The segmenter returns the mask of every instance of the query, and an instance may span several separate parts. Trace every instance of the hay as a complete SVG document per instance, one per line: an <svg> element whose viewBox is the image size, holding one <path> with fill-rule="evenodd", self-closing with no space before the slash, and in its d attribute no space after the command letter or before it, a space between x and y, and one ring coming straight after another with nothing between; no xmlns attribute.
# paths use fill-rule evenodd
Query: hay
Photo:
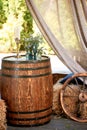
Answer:
<svg viewBox="0 0 87 130"><path fill-rule="evenodd" d="M54 73L53 75L52 73L53 80L53 84L56 84L58 80L59 82L60 78L63 78L67 75L65 74Z"/></svg>
<svg viewBox="0 0 87 130"><path fill-rule="evenodd" d="M1 69L0 71L0 94L1 92Z"/></svg>
<svg viewBox="0 0 87 130"><path fill-rule="evenodd" d="M79 103L79 114L81 118L82 119L86 119L87 121L87 90L86 89L80 93L79 98L80 102Z"/></svg>
<svg viewBox="0 0 87 130"><path fill-rule="evenodd" d="M80 103L79 106L79 112L81 119L87 119L87 102L83 103Z"/></svg>
<svg viewBox="0 0 87 130"><path fill-rule="evenodd" d="M73 115L77 115L78 110L79 106L78 104L79 100L79 96L80 90L78 86L76 85L70 84L72 85L67 86L64 92L64 98L63 96L64 101L64 105L66 108L67 112Z"/></svg>
<svg viewBox="0 0 87 130"><path fill-rule="evenodd" d="M69 86L71 87L67 86L64 93L64 105L69 113L76 114L78 110L78 103L79 97L78 99L79 95L78 97L79 93L79 87L76 85L71 85ZM57 83L53 85L53 104L52 111L53 109L53 114L57 114L57 116L65 115L61 106L60 97L60 91L62 88L63 84L62 84L58 82L61 80L57 81Z"/></svg>
<svg viewBox="0 0 87 130"><path fill-rule="evenodd" d="M80 97L82 91L81 91L83 86L78 84L79 85L69 84L68 84L62 92L63 92L63 98L62 96L63 100L61 102L60 99L60 92L63 86L64 85L58 82L61 80L58 80L53 86L53 107L52 105L53 115L54 113L56 118L57 116L57 119L61 117L62 116L67 117L68 119L68 117L72 119L73 116L75 120L75 117L79 122L79 118L81 120L87 120L87 91L84 92L84 97L85 95L84 100L86 101L81 100ZM65 109L64 111L61 105L62 104Z"/></svg>
<svg viewBox="0 0 87 130"><path fill-rule="evenodd" d="M0 99L0 130L6 130L6 106L4 101Z"/></svg>
<svg viewBox="0 0 87 130"><path fill-rule="evenodd" d="M60 101L60 91L62 87L62 84L59 83L59 79L56 84L53 85L53 107L52 105L53 114L57 114L59 117L63 112Z"/></svg>

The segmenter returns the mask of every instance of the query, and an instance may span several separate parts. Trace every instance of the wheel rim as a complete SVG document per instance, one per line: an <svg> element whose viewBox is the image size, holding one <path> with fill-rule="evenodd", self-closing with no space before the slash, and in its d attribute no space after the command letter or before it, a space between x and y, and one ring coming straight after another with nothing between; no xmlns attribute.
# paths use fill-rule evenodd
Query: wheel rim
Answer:
<svg viewBox="0 0 87 130"><path fill-rule="evenodd" d="M86 84L87 80L87 73L78 73L80 74L76 74L71 77L68 79L67 79L62 88L60 92L60 99L62 108L66 115L72 119L79 122L87 122L87 82ZM78 80L77 82L76 78L81 78L83 80L83 84L81 85L79 85ZM73 85L73 88L70 83L74 78L76 81L76 85Z"/></svg>

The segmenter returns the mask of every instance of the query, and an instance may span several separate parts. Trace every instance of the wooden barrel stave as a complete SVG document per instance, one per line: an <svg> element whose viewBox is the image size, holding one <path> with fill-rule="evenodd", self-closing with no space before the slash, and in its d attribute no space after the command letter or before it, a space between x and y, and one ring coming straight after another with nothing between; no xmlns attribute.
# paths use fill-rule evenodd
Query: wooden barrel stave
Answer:
<svg viewBox="0 0 87 130"><path fill-rule="evenodd" d="M2 61L2 95L1 93L2 98L6 101L7 105L7 117L8 123L12 124L13 125L17 125L21 126L26 125L30 126L33 125L38 125L43 124L50 121L51 120L52 106L52 102L53 92L52 83L53 85L51 70L50 62L48 59L47 61L38 63L30 63L26 65L24 62L18 65L19 64ZM40 64L42 65L39 65ZM25 67L26 66L28 67Z"/></svg>

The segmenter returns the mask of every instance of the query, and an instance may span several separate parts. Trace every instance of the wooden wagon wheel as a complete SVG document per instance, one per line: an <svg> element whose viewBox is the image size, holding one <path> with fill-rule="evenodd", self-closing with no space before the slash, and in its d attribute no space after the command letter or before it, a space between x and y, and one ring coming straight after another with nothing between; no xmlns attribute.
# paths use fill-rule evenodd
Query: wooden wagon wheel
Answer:
<svg viewBox="0 0 87 130"><path fill-rule="evenodd" d="M87 122L87 73L78 73L74 75L68 79L67 79L62 88L60 94L60 99L62 108L66 115L72 119L79 122ZM72 85L70 84L72 80L76 81L76 85ZM83 84L79 84L77 79L80 79L81 78L83 82L81 83Z"/></svg>

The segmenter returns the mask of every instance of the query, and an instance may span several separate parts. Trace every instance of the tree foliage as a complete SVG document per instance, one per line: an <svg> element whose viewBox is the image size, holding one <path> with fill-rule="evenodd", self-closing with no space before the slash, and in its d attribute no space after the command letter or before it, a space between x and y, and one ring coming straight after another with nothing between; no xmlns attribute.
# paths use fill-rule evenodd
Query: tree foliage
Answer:
<svg viewBox="0 0 87 130"><path fill-rule="evenodd" d="M7 45L6 41L7 42L10 42L10 47L9 47L10 49L8 50L12 50L12 47L13 49L15 45L14 42L14 28L17 22L19 22L19 23L21 27L21 39L22 39L28 36L29 38L29 35L33 33L33 19L28 9L27 8L25 1L26 0L0 0L0 31L1 29L6 32L5 33L7 32L7 34L4 34L3 37L1 34L0 39L3 39L3 43L5 43ZM5 35L8 35L7 38L7 40L6 38L6 36ZM1 45L2 43L2 41L0 41ZM2 26L3 24L4 26L4 27ZM5 39L6 39L5 42L4 39ZM5 38L4 38L4 36L5 36Z"/></svg>
<svg viewBox="0 0 87 130"><path fill-rule="evenodd" d="M3 5L4 5L2 0L0 0L0 28L2 28L2 25L6 22L7 18L5 12Z"/></svg>

